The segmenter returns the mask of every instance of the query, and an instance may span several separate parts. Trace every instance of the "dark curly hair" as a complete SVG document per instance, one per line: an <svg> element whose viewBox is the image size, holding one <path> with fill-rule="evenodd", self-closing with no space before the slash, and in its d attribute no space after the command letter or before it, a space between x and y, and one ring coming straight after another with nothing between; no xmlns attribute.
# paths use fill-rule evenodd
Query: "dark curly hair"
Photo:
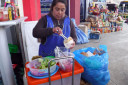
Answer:
<svg viewBox="0 0 128 85"><path fill-rule="evenodd" d="M67 0L53 0L50 11L53 11L53 7L59 2L60 2L64 4L65 4L65 9L67 6Z"/></svg>

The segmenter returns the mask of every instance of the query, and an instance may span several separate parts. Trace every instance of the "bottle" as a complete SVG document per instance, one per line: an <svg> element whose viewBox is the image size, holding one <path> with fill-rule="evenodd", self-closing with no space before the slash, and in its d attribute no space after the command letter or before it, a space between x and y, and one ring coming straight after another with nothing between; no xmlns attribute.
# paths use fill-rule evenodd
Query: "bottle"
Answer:
<svg viewBox="0 0 128 85"><path fill-rule="evenodd" d="M16 14L17 18L20 18L20 11L18 5L15 6Z"/></svg>
<svg viewBox="0 0 128 85"><path fill-rule="evenodd" d="M12 20L12 8L10 7L8 7L8 12L9 20Z"/></svg>
<svg viewBox="0 0 128 85"><path fill-rule="evenodd" d="M15 18L14 13L15 15L14 8L15 7L11 7L12 19L13 21Z"/></svg>

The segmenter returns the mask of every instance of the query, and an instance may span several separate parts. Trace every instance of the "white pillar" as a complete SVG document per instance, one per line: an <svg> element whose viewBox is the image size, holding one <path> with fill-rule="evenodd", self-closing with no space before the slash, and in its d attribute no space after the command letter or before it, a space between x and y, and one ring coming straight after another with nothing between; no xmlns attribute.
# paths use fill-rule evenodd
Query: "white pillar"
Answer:
<svg viewBox="0 0 128 85"><path fill-rule="evenodd" d="M0 2L0 8L1 6L1 0Z"/></svg>
<svg viewBox="0 0 128 85"><path fill-rule="evenodd" d="M86 17L85 18L89 17L88 16L88 10L89 4L89 0L86 0L86 12L85 10Z"/></svg>
<svg viewBox="0 0 128 85"><path fill-rule="evenodd" d="M69 18L70 16L70 0L69 1Z"/></svg>
<svg viewBox="0 0 128 85"><path fill-rule="evenodd" d="M5 28L0 27L0 49L1 47L0 52L0 69L2 77L2 78L4 85L16 85L15 79L14 76L14 72L13 72L11 59L9 51L8 45L7 41L8 43L7 38Z"/></svg>

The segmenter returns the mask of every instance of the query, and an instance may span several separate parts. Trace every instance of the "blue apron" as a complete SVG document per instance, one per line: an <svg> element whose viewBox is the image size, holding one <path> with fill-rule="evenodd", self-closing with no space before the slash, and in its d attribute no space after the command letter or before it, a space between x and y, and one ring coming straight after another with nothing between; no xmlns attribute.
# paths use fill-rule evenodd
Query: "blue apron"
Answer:
<svg viewBox="0 0 128 85"><path fill-rule="evenodd" d="M40 44L39 49L39 55L43 57L50 56L55 56L54 50L56 47L56 46L60 47L64 47L63 41L65 40L61 37L61 36L56 33L53 33L53 34L47 37L46 40L45 44ZM65 18L63 27L62 31L65 36L68 37L70 36L70 20L68 16L67 18ZM50 16L47 15L46 18L47 16L47 28L54 28L54 25L52 20Z"/></svg>

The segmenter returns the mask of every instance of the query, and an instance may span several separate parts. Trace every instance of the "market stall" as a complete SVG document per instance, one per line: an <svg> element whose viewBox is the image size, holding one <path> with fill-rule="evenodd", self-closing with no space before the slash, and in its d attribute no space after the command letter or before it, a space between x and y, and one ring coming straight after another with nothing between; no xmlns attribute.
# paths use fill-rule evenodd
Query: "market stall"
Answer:
<svg viewBox="0 0 128 85"><path fill-rule="evenodd" d="M96 12L95 13L92 11L91 15L89 15L86 21L91 22L91 30L94 31L100 31L100 33L108 33L122 30L123 22L123 20L121 16L118 16L118 13L114 12L108 12L110 11L106 8L108 7L102 7L104 8L100 8L100 12L101 13L97 12L98 13L100 14L96 14Z"/></svg>

